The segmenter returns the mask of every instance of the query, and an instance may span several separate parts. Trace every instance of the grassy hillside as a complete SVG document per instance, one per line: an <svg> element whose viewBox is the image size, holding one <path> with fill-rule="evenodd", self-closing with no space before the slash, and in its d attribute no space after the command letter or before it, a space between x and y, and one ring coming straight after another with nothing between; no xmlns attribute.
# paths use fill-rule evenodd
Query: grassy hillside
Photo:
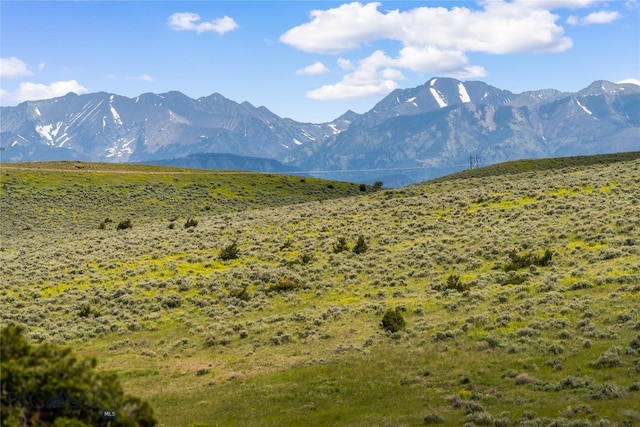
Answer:
<svg viewBox="0 0 640 427"><path fill-rule="evenodd" d="M561 157L553 158L522 160L510 161L476 169L472 169L434 179L430 182L443 182L451 180L518 174L526 172L536 171L555 170L561 169L565 170L573 167L582 168L594 165L602 165L620 162L626 162L640 159L640 151L636 152L631 152L586 156Z"/></svg>
<svg viewBox="0 0 640 427"><path fill-rule="evenodd" d="M150 400L164 425L349 426L415 426L438 421L448 425L632 425L640 423L640 160L614 162L426 183L405 188L323 201L315 193L313 201L278 207L284 200L258 207L288 181L297 190L312 183L274 175L268 184L255 177L219 175L215 183L224 183L226 198L206 199L212 207L195 211L156 202L164 197L198 208L180 179L196 175L186 170L184 175L124 174L87 183L85 172L64 171L55 186L34 171L2 170L3 236L0 254L2 322L25 324L33 341L65 341L85 354L98 357L100 369L117 372L127 392ZM385 332L380 322L390 308L407 322L404 330ZM112 199L83 197L86 187L90 194L128 195L128 202L111 208ZM26 231L4 214L6 208L30 220ZM223 260L219 256L235 242L239 258ZM133 228L116 231L115 222L132 216ZM57 194L72 195L73 204L55 202ZM97 225L107 214L115 220L101 230ZM172 229L166 209L181 217ZM194 215L199 224L184 228L185 217ZM47 213L40 205L50 203L61 211ZM365 241L357 254L353 249L361 235ZM235 199L237 210L223 204ZM316 190L331 190L325 181Z"/></svg>
<svg viewBox="0 0 640 427"><path fill-rule="evenodd" d="M358 184L262 173L198 170L148 165L69 162L40 162L36 163L13 163L1 165L0 207L3 213L0 236L10 237L21 231L33 231L24 235L45 233L50 234L85 231L96 228L107 219L106 225L115 228L120 221L130 219L135 226L157 222L184 222L189 218L213 214L221 214L362 194Z"/></svg>

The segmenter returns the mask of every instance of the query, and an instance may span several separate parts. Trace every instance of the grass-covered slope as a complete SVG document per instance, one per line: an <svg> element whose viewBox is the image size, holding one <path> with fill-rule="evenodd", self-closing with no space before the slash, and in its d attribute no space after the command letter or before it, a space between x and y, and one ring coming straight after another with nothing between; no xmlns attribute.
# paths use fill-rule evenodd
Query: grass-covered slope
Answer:
<svg viewBox="0 0 640 427"><path fill-rule="evenodd" d="M60 204L58 215L41 215L43 227L6 232L0 250L2 322L25 324L32 340L71 341L81 352L98 357L101 369L118 372L126 392L150 400L164 425L324 426L329 425L421 425L442 420L447 425L627 425L640 422L640 182L640 160L634 160L429 183L354 197L236 211L199 210L197 226L185 228L180 219L172 229L163 214L124 230L94 227L110 200L83 202L95 212L78 218L91 218L92 226L70 233L64 223L77 208ZM391 334L380 326L386 310L397 309L406 322L406 329ZM103 191L124 194L130 175L102 183ZM236 241L239 258L220 260L220 251ZM36 186L34 175L25 175L15 185ZM359 236L366 238L362 254L352 252ZM83 175L66 176L63 192ZM340 251L339 238L346 240L347 250ZM293 178L293 187L308 184ZM2 192L3 207L10 196Z"/></svg>
<svg viewBox="0 0 640 427"><path fill-rule="evenodd" d="M433 180L430 182L442 182L461 179L518 174L535 171L566 169L574 167L582 168L594 165L604 165L619 162L625 162L640 159L640 151L635 152L627 152L611 154L584 156L560 157L539 159L519 160L511 161L488 166L477 169L471 169L441 177Z"/></svg>
<svg viewBox="0 0 640 427"><path fill-rule="evenodd" d="M34 230L31 234L85 231L96 228L106 219L113 221L114 229L120 221L130 220L137 227L154 222L180 221L185 222L186 218L292 204L362 194L358 184L262 173L200 170L148 165L69 162L35 162L1 164L0 206L3 216L0 232L2 236L14 236L19 231Z"/></svg>

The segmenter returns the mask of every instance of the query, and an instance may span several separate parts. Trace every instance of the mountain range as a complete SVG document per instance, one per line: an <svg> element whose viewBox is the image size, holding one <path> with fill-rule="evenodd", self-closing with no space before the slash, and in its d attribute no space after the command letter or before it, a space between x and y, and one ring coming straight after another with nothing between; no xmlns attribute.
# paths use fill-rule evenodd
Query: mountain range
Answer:
<svg viewBox="0 0 640 427"><path fill-rule="evenodd" d="M597 81L575 93L546 89L517 94L477 81L461 81L449 78L432 78L419 87L394 90L363 115L348 111L330 123L302 123L278 116L264 107L256 107L247 102L237 103L219 94L193 99L179 92L156 94L148 93L132 98L102 92L82 95L71 94L53 99L24 102L14 107L0 107L0 161L68 160L155 163L194 167L241 169L302 174L359 182L384 181L386 186L400 186L472 167L515 159L611 153L640 150L640 85Z"/></svg>

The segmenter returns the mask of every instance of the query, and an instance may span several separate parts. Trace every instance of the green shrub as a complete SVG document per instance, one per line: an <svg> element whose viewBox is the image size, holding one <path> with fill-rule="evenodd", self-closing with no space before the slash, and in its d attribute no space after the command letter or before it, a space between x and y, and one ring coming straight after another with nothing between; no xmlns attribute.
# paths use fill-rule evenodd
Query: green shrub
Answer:
<svg viewBox="0 0 640 427"><path fill-rule="evenodd" d="M212 372L210 368L201 368L196 371L196 376L201 376L206 375Z"/></svg>
<svg viewBox="0 0 640 427"><path fill-rule="evenodd" d="M132 221L129 219L128 219L120 222L117 226L117 230L122 230L132 228Z"/></svg>
<svg viewBox="0 0 640 427"><path fill-rule="evenodd" d="M206 348L215 346L217 343L216 337L215 336L211 334L207 334L206 338L205 336L204 347L206 347Z"/></svg>
<svg viewBox="0 0 640 427"><path fill-rule="evenodd" d="M247 290L247 285L244 285L243 287L230 290L229 295L232 297L239 299L243 301L248 301L250 300L250 296Z"/></svg>
<svg viewBox="0 0 640 427"><path fill-rule="evenodd" d="M498 284L505 286L511 284L515 285L519 285L527 281L528 277L526 273L524 274L518 274L512 271L511 271L509 275L505 277L498 280Z"/></svg>
<svg viewBox="0 0 640 427"><path fill-rule="evenodd" d="M40 425L72 426L76 427L91 426L138 426L151 427L157 424L152 408L147 402L135 397L125 395L116 375L96 371L96 359L78 358L71 349L48 343L32 346L25 338L21 327L7 327L1 330L0 368L2 388L1 403L2 425L30 425L35 420ZM114 411L118 414L115 420L103 420L101 409ZM35 398L39 402L46 402L49 407L55 401L55 411L32 403L31 398Z"/></svg>
<svg viewBox="0 0 640 427"><path fill-rule="evenodd" d="M507 272L529 267L533 265L538 266L548 266L554 254L548 249L546 249L543 255L539 256L533 253L517 253L514 249L508 254L509 258L509 262L503 266L503 270Z"/></svg>
<svg viewBox="0 0 640 427"><path fill-rule="evenodd" d="M171 294L164 298L162 302L162 306L166 308L175 308L179 307L182 303L182 297L178 294Z"/></svg>
<svg viewBox="0 0 640 427"><path fill-rule="evenodd" d="M396 308L397 309L388 309L385 313L382 320L381 325L386 331L393 333L400 331L405 329L406 323L400 311Z"/></svg>
<svg viewBox="0 0 640 427"><path fill-rule="evenodd" d="M355 245L352 250L353 253L357 254L361 254L367 251L368 247L368 245L364 236L360 235Z"/></svg>
<svg viewBox="0 0 640 427"><path fill-rule="evenodd" d="M304 253L300 255L300 261L302 264L306 264L310 263L313 259L313 255L308 253Z"/></svg>
<svg viewBox="0 0 640 427"><path fill-rule="evenodd" d="M188 218L184 225L184 228L196 227L198 225L198 221L197 220L193 218Z"/></svg>
<svg viewBox="0 0 640 427"><path fill-rule="evenodd" d="M619 356L620 352L619 348L614 346L609 349L601 354L598 359L590 364L592 366L596 368L606 368L620 366L621 364L620 358Z"/></svg>
<svg viewBox="0 0 640 427"><path fill-rule="evenodd" d="M616 399L624 395L624 389L614 383L605 383L600 386L592 386L589 388L588 395L591 399L596 400L611 400Z"/></svg>
<svg viewBox="0 0 640 427"><path fill-rule="evenodd" d="M237 259L239 256L239 249L237 245L237 240L234 240L232 243L222 248L219 254L219 259L223 260L224 261L228 260Z"/></svg>
<svg viewBox="0 0 640 427"><path fill-rule="evenodd" d="M629 345L632 348L636 350L640 350L640 334L638 334L632 339Z"/></svg>
<svg viewBox="0 0 640 427"><path fill-rule="evenodd" d="M450 274L447 278L446 282L445 289L450 290L454 290L459 292L463 292L467 290L469 290L469 285L467 284L462 283L459 276L455 274Z"/></svg>
<svg viewBox="0 0 640 427"><path fill-rule="evenodd" d="M334 253L338 253L349 250L346 238L342 237L338 237L337 241L332 247L332 249Z"/></svg>
<svg viewBox="0 0 640 427"><path fill-rule="evenodd" d="M299 284L293 280L286 278L282 278L275 283L270 286L266 289L267 293L278 292L284 292L296 289L299 287Z"/></svg>
<svg viewBox="0 0 640 427"><path fill-rule="evenodd" d="M98 228L101 230L102 230L106 229L106 225L114 221L107 217L102 221L100 223Z"/></svg>
<svg viewBox="0 0 640 427"><path fill-rule="evenodd" d="M292 336L288 333L285 332L281 330L280 330L270 338L270 342L274 345L278 346L283 344L290 343L292 340Z"/></svg>
<svg viewBox="0 0 640 427"><path fill-rule="evenodd" d="M425 424L440 424L445 422L445 419L437 414L433 413L429 414L430 415L425 416L424 420Z"/></svg>
<svg viewBox="0 0 640 427"><path fill-rule="evenodd" d="M80 307L78 311L78 316L81 317L90 317L88 316L98 317L99 315L99 311L95 309L88 303L83 303Z"/></svg>

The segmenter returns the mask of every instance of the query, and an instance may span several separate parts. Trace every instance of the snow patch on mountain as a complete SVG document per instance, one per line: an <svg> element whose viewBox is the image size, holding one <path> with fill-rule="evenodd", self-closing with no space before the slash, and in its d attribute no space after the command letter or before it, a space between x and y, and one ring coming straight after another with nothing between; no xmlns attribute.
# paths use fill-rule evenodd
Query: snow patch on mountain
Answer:
<svg viewBox="0 0 640 427"><path fill-rule="evenodd" d="M459 81L458 85L458 89L460 97L461 102L463 103L467 103L471 102L470 96L469 95L463 83Z"/></svg>
<svg viewBox="0 0 640 427"><path fill-rule="evenodd" d="M315 141L317 139L314 137L305 130L303 129L301 129L302 133L307 139ZM301 145L303 143L301 143L297 145Z"/></svg>
<svg viewBox="0 0 640 427"><path fill-rule="evenodd" d="M341 129L340 131L335 124L331 123L330 122L329 127L333 130L333 134L337 134L341 133Z"/></svg>
<svg viewBox="0 0 640 427"><path fill-rule="evenodd" d="M413 106L418 107L418 104L414 101L418 98L414 97L412 97L408 99L404 102L407 103L411 103Z"/></svg>
<svg viewBox="0 0 640 427"><path fill-rule="evenodd" d="M109 106L109 107L115 123L121 126L123 123L118 113L112 105Z"/></svg>
<svg viewBox="0 0 640 427"><path fill-rule="evenodd" d="M63 122L59 122L53 126L53 124L43 125L36 125L35 128L36 132L42 137L46 139L48 145L54 145L58 133L62 126Z"/></svg>
<svg viewBox="0 0 640 427"><path fill-rule="evenodd" d="M58 146L59 148L63 147L65 143L69 141L71 139L70 135L69 137L66 133L61 136L65 138L60 142Z"/></svg>
<svg viewBox="0 0 640 427"><path fill-rule="evenodd" d="M170 120L173 121L183 124L187 124L187 125L191 124L191 121L186 118L179 115L175 113L171 110L169 110L169 112Z"/></svg>
<svg viewBox="0 0 640 427"><path fill-rule="evenodd" d="M578 106L588 114L592 116L593 116L593 113L583 105L576 99L577 100L575 100Z"/></svg>
<svg viewBox="0 0 640 427"><path fill-rule="evenodd" d="M440 108L444 108L448 105L443 96L441 93L432 87L431 86L430 91L432 95L438 104ZM436 79L432 80L432 85L435 80Z"/></svg>
<svg viewBox="0 0 640 427"><path fill-rule="evenodd" d="M92 115L99 108L103 101L102 99L92 108L92 102L90 101L82 107L81 111L75 115L71 115L71 120L68 122L68 126L72 126L77 120L82 119L77 123L79 124L83 123L86 119Z"/></svg>
<svg viewBox="0 0 640 427"><path fill-rule="evenodd" d="M105 157L109 158L116 157L118 158L129 157L124 155L129 155L133 153L133 150L128 146L135 141L135 138L129 138L122 137L113 142L112 147L107 148Z"/></svg>

